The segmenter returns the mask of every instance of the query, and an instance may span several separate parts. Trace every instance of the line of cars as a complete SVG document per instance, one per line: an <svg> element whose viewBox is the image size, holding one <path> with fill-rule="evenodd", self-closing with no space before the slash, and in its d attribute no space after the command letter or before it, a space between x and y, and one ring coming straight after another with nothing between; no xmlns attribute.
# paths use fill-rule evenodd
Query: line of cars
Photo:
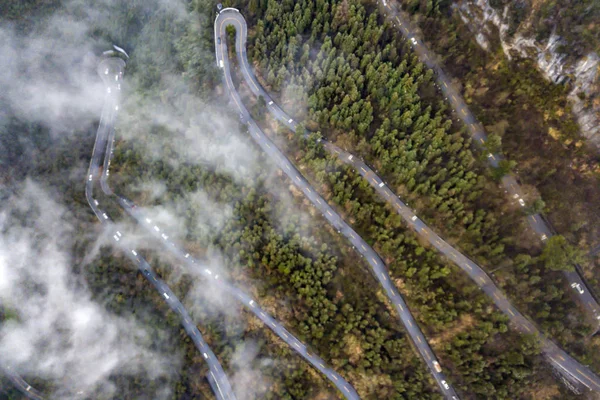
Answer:
<svg viewBox="0 0 600 400"><path fill-rule="evenodd" d="M530 333L536 331L535 326L517 311L503 295L498 296L498 289L482 270L464 256L456 254L455 248L454 251L455 261L461 261L461 268L463 267L467 270L480 271L474 276L481 281L482 289L491 297L497 299L496 304L514 320L516 326L524 333ZM542 337L545 352L550 355L550 359L559 367L566 371L580 382L591 389L593 387L600 388L600 383L597 376L566 353L553 343L546 338ZM238 60L242 67L242 72L252 91L257 95L263 96L268 102L270 112L285 125L291 128L294 128L292 119L288 119L285 113L271 101L269 96L263 90L258 88L259 84L253 81L252 73L245 70L251 68L245 65L245 61L241 55L237 54ZM515 197L511 195L521 207L526 207L525 201L519 196ZM580 293L585 290L580 286L576 286L577 282L573 282L576 284L571 286ZM425 232L430 236L437 237L437 235L429 235L431 232L427 229L423 228L419 231ZM415 222L417 219L416 215L406 217ZM542 240L546 240L548 236L541 234ZM269 149L262 148L269 153ZM316 140L321 143L321 138ZM241 100L237 99L236 104ZM443 382L442 387L446 388ZM464 111L463 115L468 115ZM509 183L514 186L515 183ZM510 191L514 193L515 189Z"/></svg>
<svg viewBox="0 0 600 400"><path fill-rule="evenodd" d="M445 96L445 100L451 97L455 105L462 112L457 116L462 119L478 146L484 145L487 139L482 125L478 123L474 115L468 111L465 101L460 99L460 95L452 86L451 82L442 69L435 61L435 54L429 55L429 51L424 44L414 51L421 59L423 63L433 70L438 82L437 86ZM590 289L586 287L584 277L578 265L575 271L563 271L563 274L576 294L575 298L588 315L600 321L600 305ZM555 233L548 222L543 220L541 214L534 214L527 217L529 225L542 241L544 242ZM505 188L506 193L510 195L512 199L516 200L521 207L526 207L526 201L519 195L521 191L517 178L512 175L505 175L502 179L502 184ZM383 1L383 6L392 13L396 21L402 26L401 30L413 45L417 45L414 34L414 30L410 27L410 21L405 19L397 10L395 5L390 6L387 2ZM502 154L488 154L489 163L493 167L498 167Z"/></svg>
<svg viewBox="0 0 600 400"><path fill-rule="evenodd" d="M398 290L390 281L385 264L376 251L346 223L343 219L311 186L288 158L270 141L252 118L248 117L246 121L250 135L275 163L304 194L334 228L348 239L371 267L370 271L377 281L381 284L385 294L396 310L412 341L441 389L445 397L452 400L458 399L458 395L448 383L438 363L437 368L432 364L436 357ZM243 75L255 95L259 95L268 100L269 110L282 122L291 129L295 131L296 123L273 103L268 95L258 84L252 74L244 51L236 51ZM220 17L225 22L220 26L222 31L229 24L233 24L236 28L236 42L245 43L246 23L243 17L238 13L228 13L227 18L222 10L215 22L216 27ZM231 97L241 115L248 114L234 86L228 68L224 70L224 82ZM216 53L217 63L226 58L226 49L218 49ZM215 36L219 34L215 27Z"/></svg>

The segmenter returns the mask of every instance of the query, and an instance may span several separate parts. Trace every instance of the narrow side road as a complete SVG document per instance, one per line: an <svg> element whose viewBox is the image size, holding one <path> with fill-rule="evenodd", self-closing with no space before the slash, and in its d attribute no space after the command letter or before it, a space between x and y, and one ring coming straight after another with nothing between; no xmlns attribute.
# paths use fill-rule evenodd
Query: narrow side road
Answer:
<svg viewBox="0 0 600 400"><path fill-rule="evenodd" d="M215 20L215 40L217 63L223 69L225 86L235 104L243 122L247 124L250 134L263 151L273 159L275 163L304 194L329 222L334 227L351 242L371 267L371 272L381 285L391 304L398 314L412 340L415 347L425 362L445 397L449 399L458 399L458 395L446 379L432 350L401 295L391 281L384 263L377 253L369 246L311 186L305 178L265 134L251 117L234 86L231 77L225 37L225 28L230 25L236 27L236 53L241 64L246 58L246 46L247 28L245 20L237 10L232 8L222 10ZM243 68L245 76L250 73L247 65ZM294 122L290 118L289 125Z"/></svg>

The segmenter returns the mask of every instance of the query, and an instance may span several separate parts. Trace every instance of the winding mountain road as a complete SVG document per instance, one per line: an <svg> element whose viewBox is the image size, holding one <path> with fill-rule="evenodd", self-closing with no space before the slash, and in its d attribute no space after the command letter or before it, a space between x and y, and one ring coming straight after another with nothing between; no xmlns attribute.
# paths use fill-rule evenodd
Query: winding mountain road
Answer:
<svg viewBox="0 0 600 400"><path fill-rule="evenodd" d="M220 399L235 400L235 395L224 371L217 358L204 339L188 313L177 297L170 289L167 284L160 279L142 256L133 248L127 247L125 236L115 228L107 214L101 209L98 201L93 196L94 184L100 176L100 162L105 149L112 142L108 138L114 136L114 124L118 111L120 87L126 62L119 58L105 58L99 63L98 72L104 83L107 91L88 172L85 191L87 200L94 213L107 230L114 230L113 241L138 268L146 279L151 283L165 300L172 311L179 315L184 328L196 347L202 354L209 368L209 374L217 390L215 393Z"/></svg>
<svg viewBox="0 0 600 400"><path fill-rule="evenodd" d="M116 196L118 202L124 211L138 222L145 229L150 233L174 256L191 269L196 269L201 265L200 274L206 278L208 283L220 289L223 293L227 293L237 299L252 313L258 318L295 351L311 364L315 368L326 376L340 391L347 398L353 400L360 399L353 387L338 373L326 365L324 361L309 350L307 346L303 343L260 307L255 300L210 269L203 266L203 262L197 260L170 239L171 235L166 232L149 218L131 201L121 196L114 194L108 183L109 171L113 148L115 132L113 128L114 118L118 109L117 95L120 91L118 80L112 81L112 76L122 76L122 70L117 69L114 73L107 74L111 79L106 80L108 94L114 100L109 104L107 112L111 113L109 117L109 129L104 130L102 136L106 139L98 145L106 148L102 174L99 179L103 192L110 196ZM219 378L224 381L220 386L226 388L231 397L222 397L226 399L232 398L233 394L221 368L216 380L212 375L208 382L212 385L219 382ZM208 362L216 359L212 353L207 356L203 353ZM106 72L106 67L100 66L99 73ZM185 312L183 306L179 304L180 311ZM174 297L168 292L169 300ZM153 274L150 279L156 280ZM91 171L89 176L93 179ZM100 164L97 160L96 165Z"/></svg>
<svg viewBox="0 0 600 400"><path fill-rule="evenodd" d="M264 133L250 116L233 84L231 77L225 37L225 28L230 25L236 27L236 52L245 77L251 73L247 63L246 54L246 48L247 26L244 18L236 9L226 8L219 13L215 21L215 40L217 64L223 67L224 75L224 82L240 114L242 121L248 125L249 132L258 145L273 159L275 163L304 194L310 201L335 228L350 241L370 265L373 276L379 281L392 305L397 312L416 348L426 363L445 397L449 399L458 399L458 395L447 381L431 348L403 299L389 277L386 266L380 257L341 217L313 188L310 184L268 137ZM288 118L288 126L295 126L292 120Z"/></svg>
<svg viewBox="0 0 600 400"><path fill-rule="evenodd" d="M13 371L11 367L0 367L3 373L11 382L14 386L20 390L23 395L30 399L35 400L43 400L42 394L32 387L17 373Z"/></svg>
<svg viewBox="0 0 600 400"><path fill-rule="evenodd" d="M454 116L460 119L466 126L475 144L483 151L487 137L482 125L477 120L458 91L453 86L450 79L436 61L437 57L416 35L416 31L409 20L399 11L395 2L381 1L382 6L390 13L389 17L398 27L400 31L410 41L414 51L423 64L435 72L434 76L442 93L452 106ZM581 275L576 271L562 271L572 290L574 297L588 314L596 321L600 321L600 306L592 294ZM526 216L528 224L538 236L543 243L553 235L552 230L539 213ZM505 175L501 182L509 198L517 204L523 200L523 192L514 175ZM487 161L493 167L498 167L499 163L503 158L501 154L488 154Z"/></svg>
<svg viewBox="0 0 600 400"><path fill-rule="evenodd" d="M501 311L509 317L514 327L522 333L535 335L539 340L545 354L558 371L580 382L591 390L600 391L600 378L561 349L553 342L542 335L535 325L519 312L485 272L476 264L446 242L417 217L411 209L407 206L390 190L382 179L373 172L364 162L323 139L318 139L327 150L335 154L342 161L353 166L371 185L403 218L413 230L458 266L488 295ZM261 147L276 159L285 158L278 150L274 151L274 147L258 127L254 128L255 124L241 103L241 99L233 87L229 73L229 67L225 41L224 28L228 25L236 26L236 52L241 71L251 91L257 96L261 96L265 99L269 112L284 125L295 132L296 122L279 107L257 81L247 60L245 47L247 34L246 21L236 9L224 9L217 17L215 24L215 37L217 37L217 21L221 21L219 27L221 45L216 43L217 65L223 61L226 83L241 114L247 119L251 132ZM326 204L321 204L309 188L298 185L299 179L290 176L324 215L334 226L339 227L341 218L333 218L334 212L329 210ZM357 240L358 235L353 231L346 231L342 225L345 236L369 259L373 251L364 253L368 248ZM372 265L376 271L379 263L383 264L380 259L371 257ZM382 285L390 281L386 275L381 275ZM420 343L415 343L419 349Z"/></svg>

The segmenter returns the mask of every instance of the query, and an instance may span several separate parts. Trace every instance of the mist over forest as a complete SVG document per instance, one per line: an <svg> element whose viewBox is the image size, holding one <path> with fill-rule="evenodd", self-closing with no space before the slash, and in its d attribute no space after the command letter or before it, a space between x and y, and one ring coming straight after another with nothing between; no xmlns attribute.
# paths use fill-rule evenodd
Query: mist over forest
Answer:
<svg viewBox="0 0 600 400"><path fill-rule="evenodd" d="M352 244L334 228L255 142L230 102L214 49L216 3L205 0L29 0L19 2L0 0L0 353L0 368L8 368L49 399L188 399L216 397L206 377L211 369L161 295L110 238L116 228L123 234L122 244L138 251L178 297L227 374L237 399L339 399L343 394L237 300L205 278L205 267L250 295L268 313L352 385L363 399L441 399L443 395L366 261ZM553 216L570 203L545 181L542 190L525 184L527 209L506 201L497 183L517 166L511 160L491 169L436 88L434 76L374 1L253 0L223 2L243 11L249 30L247 57L260 83L298 124L298 132L312 131L369 163L424 222L493 275L509 300L547 335L592 369L600 370L600 339L578 308L561 273L583 257L575 245L593 243L597 231L593 223L575 222L564 240L547 251L526 229L523 216L550 209ZM560 382L534 336L519 334L491 300L457 265L428 245L358 173L319 145L290 131L268 114L264 98L253 98L239 68L230 30L227 38L234 84L258 125L298 168L312 186L380 256L392 283L399 290L451 383L463 398L577 398ZM128 51L109 178L113 191L131 200L175 242L200 261L195 267L183 265L119 206L114 198L94 189L114 224L109 228L97 219L84 196L90 160L107 92L96 68L114 44ZM527 71L520 82L529 88L514 102L534 115L531 120L542 125L539 93L548 94L547 104L561 104L559 89L549 90ZM509 123L495 121L485 152L493 153L513 148ZM445 2L435 0L425 21L448 30ZM6 376L0 376L0 395L14 400L23 396ZM498 71L486 68L485 73L512 74L504 63ZM450 55L460 47L452 36ZM593 276L592 261L583 266ZM414 1L409 11L422 12Z"/></svg>

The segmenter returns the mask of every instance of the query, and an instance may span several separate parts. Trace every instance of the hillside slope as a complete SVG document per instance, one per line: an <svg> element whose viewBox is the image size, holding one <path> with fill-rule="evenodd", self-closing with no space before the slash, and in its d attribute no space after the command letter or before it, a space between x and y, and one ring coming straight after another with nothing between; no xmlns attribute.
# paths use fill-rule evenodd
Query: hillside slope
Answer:
<svg viewBox="0 0 600 400"><path fill-rule="evenodd" d="M600 51L600 2L593 0L586 0L574 2L566 0L466 0L454 4L452 7L471 30L475 33L478 44L488 51L493 51L493 42L497 40L507 58L522 57L533 59L546 78L556 83L568 83L570 90L568 97L582 133L596 147L600 146L600 59L598 55Z"/></svg>

